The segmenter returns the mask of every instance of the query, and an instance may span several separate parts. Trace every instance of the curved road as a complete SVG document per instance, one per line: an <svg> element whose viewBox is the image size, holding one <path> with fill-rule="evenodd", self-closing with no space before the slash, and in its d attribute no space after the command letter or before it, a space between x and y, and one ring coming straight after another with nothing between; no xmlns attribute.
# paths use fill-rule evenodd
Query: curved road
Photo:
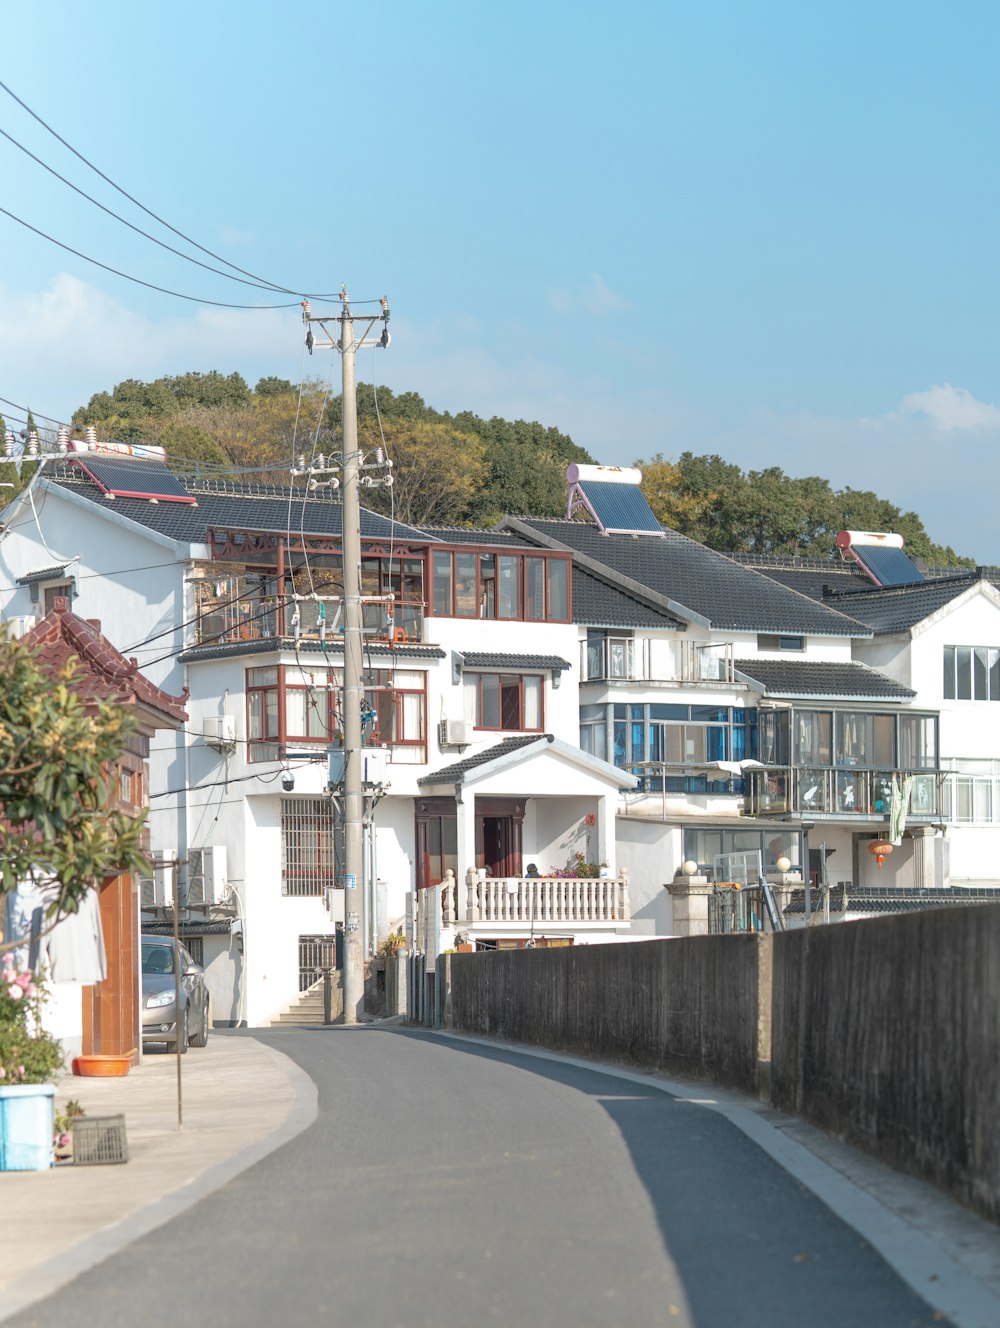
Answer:
<svg viewBox="0 0 1000 1328"><path fill-rule="evenodd" d="M659 1091L587 1068L386 1026L254 1033L298 1063L318 1085L320 1109L316 1124L187 1212L116 1254L18 1319L37 1328L178 1328L182 1325L282 1326L362 1325L366 1328L435 1328L496 1323L539 1326L690 1325L695 1328L910 1328L944 1322L903 1283L872 1248L723 1117Z"/></svg>

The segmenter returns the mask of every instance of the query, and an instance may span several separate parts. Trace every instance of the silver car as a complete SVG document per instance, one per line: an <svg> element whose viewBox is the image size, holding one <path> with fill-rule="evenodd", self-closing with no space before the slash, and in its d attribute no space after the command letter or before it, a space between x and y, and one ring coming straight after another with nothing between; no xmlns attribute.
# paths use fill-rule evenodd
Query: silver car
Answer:
<svg viewBox="0 0 1000 1328"><path fill-rule="evenodd" d="M178 1044L181 1053L187 1052L188 1046L206 1047L210 1022L210 1004L202 966L197 963L183 945L178 946L180 973L180 1018L178 1022L176 1007L175 943L170 937L142 935L141 942L142 1006L142 1043L166 1043L174 1046Z"/></svg>

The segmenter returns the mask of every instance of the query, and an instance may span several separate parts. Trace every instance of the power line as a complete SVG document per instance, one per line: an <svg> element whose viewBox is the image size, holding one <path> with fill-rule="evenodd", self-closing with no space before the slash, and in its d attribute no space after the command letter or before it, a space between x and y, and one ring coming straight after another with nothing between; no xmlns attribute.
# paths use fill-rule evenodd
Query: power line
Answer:
<svg viewBox="0 0 1000 1328"><path fill-rule="evenodd" d="M5 208L0 208L0 212L37 235L60 248L106 271L146 288L194 303L238 310L267 310L297 308L299 303L263 305L243 305L211 300L185 294L147 282L122 271L89 256L56 239Z"/></svg>
<svg viewBox="0 0 1000 1328"><path fill-rule="evenodd" d="M140 228L106 206L62 175L7 132L0 127L0 134L37 164L69 188L111 217L141 236L167 251L196 266L232 281L265 290L277 290L272 284L249 280L243 277L233 275L184 253Z"/></svg>
<svg viewBox="0 0 1000 1328"><path fill-rule="evenodd" d="M237 266L203 246L173 226L126 191L75 148L29 106L5 83L0 80L0 87L49 133L68 150L109 185L145 213L174 234L203 253L246 277L251 278L278 292L292 294L307 294L269 281ZM310 297L318 299L337 299L336 293L318 293Z"/></svg>

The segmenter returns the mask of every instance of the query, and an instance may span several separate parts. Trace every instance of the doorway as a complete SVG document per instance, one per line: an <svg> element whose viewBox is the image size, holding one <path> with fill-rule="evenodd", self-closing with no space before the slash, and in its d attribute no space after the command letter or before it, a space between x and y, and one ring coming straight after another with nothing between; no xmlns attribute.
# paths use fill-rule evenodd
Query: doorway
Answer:
<svg viewBox="0 0 1000 1328"><path fill-rule="evenodd" d="M476 799L476 838L477 866L485 869L489 877L520 877L522 873L522 828L525 804L525 799Z"/></svg>

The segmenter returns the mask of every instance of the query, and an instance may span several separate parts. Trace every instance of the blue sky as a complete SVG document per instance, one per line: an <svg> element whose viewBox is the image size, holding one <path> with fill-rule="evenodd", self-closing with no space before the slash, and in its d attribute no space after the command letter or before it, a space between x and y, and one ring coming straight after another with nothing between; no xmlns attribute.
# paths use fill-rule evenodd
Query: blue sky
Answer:
<svg viewBox="0 0 1000 1328"><path fill-rule="evenodd" d="M682 451L717 452L747 469L772 465L876 492L921 515L932 537L984 562L1000 563L996 502L1000 465L997 56L1000 7L989 3L631 3L402 3L309 6L176 0L168 5L5 0L0 17L0 78L74 147L152 211L230 262L295 290L335 291L344 280L354 298L391 297L394 340L390 350L359 360L359 374L448 409L535 419L567 431L605 464ZM297 312L226 310L163 296L97 269L0 216L0 395L58 419L120 379L215 368L247 377L340 373L328 353L303 361ZM72 247L152 283L207 300L271 304L269 295L199 269L125 230L0 139L0 205ZM207 262L111 190L0 90L0 128L107 206Z"/></svg>

